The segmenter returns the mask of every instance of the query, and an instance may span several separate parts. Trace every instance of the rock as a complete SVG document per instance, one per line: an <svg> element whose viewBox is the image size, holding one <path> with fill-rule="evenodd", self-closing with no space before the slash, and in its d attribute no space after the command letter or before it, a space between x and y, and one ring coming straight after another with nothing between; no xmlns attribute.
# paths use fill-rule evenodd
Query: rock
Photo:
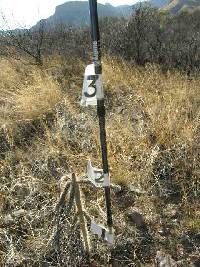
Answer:
<svg viewBox="0 0 200 267"><path fill-rule="evenodd" d="M112 191L115 193L119 193L121 190L121 186L120 185L112 184L111 185Z"/></svg>
<svg viewBox="0 0 200 267"><path fill-rule="evenodd" d="M165 253L161 251L157 251L156 258L155 263L156 261L156 266L159 267L178 267L178 265L175 260L173 260L171 256L166 254Z"/></svg>
<svg viewBox="0 0 200 267"><path fill-rule="evenodd" d="M13 223L14 225L14 220L10 214L5 216L3 216L5 217L0 220L0 227L7 227L12 225Z"/></svg>
<svg viewBox="0 0 200 267"><path fill-rule="evenodd" d="M179 216L178 207L175 205L170 204L168 205L167 206L164 212L165 216L171 219L177 219Z"/></svg>
<svg viewBox="0 0 200 267"><path fill-rule="evenodd" d="M134 209L130 209L126 214L127 218L133 223L137 225L136 226L140 227L145 226L145 221L143 216L138 210Z"/></svg>
<svg viewBox="0 0 200 267"><path fill-rule="evenodd" d="M168 227L162 227L158 232L161 236L165 237L170 235L171 233L170 228Z"/></svg>
<svg viewBox="0 0 200 267"><path fill-rule="evenodd" d="M23 217L26 213L27 212L23 209L19 209L21 210L14 211L12 214L12 215L14 218L18 218Z"/></svg>
<svg viewBox="0 0 200 267"><path fill-rule="evenodd" d="M138 194L147 194L147 192L138 188L134 187L136 186L130 185L129 187L130 191L135 193Z"/></svg>
<svg viewBox="0 0 200 267"><path fill-rule="evenodd" d="M0 226L3 227L8 227L16 223L18 219L19 219L25 215L26 213L26 211L22 209L15 211L10 214L4 216L0 221Z"/></svg>
<svg viewBox="0 0 200 267"><path fill-rule="evenodd" d="M15 185L12 190L12 194L16 199L20 200L24 200L30 193L30 192L29 188L25 185L22 184L22 183L19 183L15 184Z"/></svg>
<svg viewBox="0 0 200 267"><path fill-rule="evenodd" d="M116 108L116 113L118 114L122 114L124 111L124 107L121 106Z"/></svg>

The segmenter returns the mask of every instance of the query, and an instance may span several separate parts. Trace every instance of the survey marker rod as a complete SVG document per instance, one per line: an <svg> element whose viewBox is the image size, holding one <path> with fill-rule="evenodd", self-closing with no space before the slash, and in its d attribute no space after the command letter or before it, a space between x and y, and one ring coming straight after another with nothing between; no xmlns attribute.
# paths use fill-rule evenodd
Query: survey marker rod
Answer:
<svg viewBox="0 0 200 267"><path fill-rule="evenodd" d="M97 93L97 113L99 121L100 135L101 148L102 154L102 161L104 176L105 197L107 213L107 224L109 229L112 230L113 224L112 214L111 199L110 184L109 169L107 151L106 129L105 128L105 109L104 98L103 94L98 95ZM89 0L90 12L91 26L91 30L93 49L93 56L95 69L96 83L96 87L98 86L102 86L102 83L98 84L97 83L97 79L99 80L102 74L101 52L100 43L100 36L98 18L97 4L97 0ZM98 93L98 89L97 87L97 91Z"/></svg>

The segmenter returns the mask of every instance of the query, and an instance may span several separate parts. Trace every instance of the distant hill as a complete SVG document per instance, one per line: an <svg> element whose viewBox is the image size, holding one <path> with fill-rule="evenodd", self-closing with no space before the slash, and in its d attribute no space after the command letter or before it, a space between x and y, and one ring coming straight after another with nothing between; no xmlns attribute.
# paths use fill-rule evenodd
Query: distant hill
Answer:
<svg viewBox="0 0 200 267"><path fill-rule="evenodd" d="M61 23L78 26L82 25L86 25L89 24L89 16L88 1L70 1L56 7L55 14L45 20L42 21L44 21L46 25L52 26ZM109 4L98 4L98 9L99 17L125 17L129 16L132 12L133 8L133 6L125 5L123 5L115 7Z"/></svg>
<svg viewBox="0 0 200 267"><path fill-rule="evenodd" d="M164 11L167 11L173 14L175 14L182 11L187 11L191 12L197 9L200 9L200 0L172 0L168 5L163 8Z"/></svg>
<svg viewBox="0 0 200 267"><path fill-rule="evenodd" d="M170 0L149 0L151 1L146 1L150 3L150 5L151 5L158 8L162 8L169 4Z"/></svg>
<svg viewBox="0 0 200 267"><path fill-rule="evenodd" d="M191 11L196 10L198 7L200 10L200 0L152 0L146 1L139 2L132 6L128 5L123 5L115 7L109 4L102 4L98 3L98 9L99 17L127 17L131 15L133 11L137 8L139 4L149 4L153 6L168 12L174 14L178 12L186 10ZM81 26L88 25L90 20L89 15L88 5L88 1L70 1L58 6L57 6L53 15L43 21L45 25L50 27L61 23L70 25ZM37 28L39 23L32 28Z"/></svg>
<svg viewBox="0 0 200 267"><path fill-rule="evenodd" d="M89 20L88 1L70 1L56 7L55 12L52 16L44 20L43 20L47 26L51 26L56 25L60 23L77 26L89 24ZM126 17L130 16L134 9L138 6L139 2L134 5L130 6L131 5L123 5L115 7L109 4L105 4L105 5L98 3L98 9L99 17ZM162 8L169 3L169 0L151 0L149 1L143 1L144 4L148 3L153 6L158 8Z"/></svg>

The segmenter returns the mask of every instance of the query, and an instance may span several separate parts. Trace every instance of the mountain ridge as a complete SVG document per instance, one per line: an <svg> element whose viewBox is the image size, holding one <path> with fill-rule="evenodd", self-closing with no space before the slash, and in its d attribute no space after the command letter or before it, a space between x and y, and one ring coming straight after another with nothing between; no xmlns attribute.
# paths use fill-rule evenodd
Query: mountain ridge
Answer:
<svg viewBox="0 0 200 267"><path fill-rule="evenodd" d="M53 26L62 23L75 26L86 25L90 24L89 23L89 15L88 2L86 1L70 1L63 4L57 6L53 15L46 19L42 20L46 25L50 25ZM116 7L113 6L109 4L102 4L98 3L98 9L99 17L125 17L130 15L132 11L132 6L127 5L123 5ZM38 24L37 22L36 26L36 28Z"/></svg>
<svg viewBox="0 0 200 267"><path fill-rule="evenodd" d="M46 19L41 20L46 23L45 24L49 26L49 25L53 26L62 23L75 26L85 25L89 25L89 20L88 1L69 1L65 3L57 6L53 15ZM110 4L106 3L107 4L102 4L98 3L98 9L99 17L126 17L130 16L134 9L140 4L145 4L149 3L151 5L155 7L160 8L164 7L165 5L169 3L169 0L149 0L151 1L139 2L133 5L120 5L115 7ZM38 22L34 27L38 26L40 22Z"/></svg>
<svg viewBox="0 0 200 267"><path fill-rule="evenodd" d="M161 10L174 14L179 12L183 10L195 10L196 8L200 8L200 0L171 0L173 1L167 0L149 0L151 1L138 2L133 5L127 5L113 6L109 3L103 4L98 3L98 12L100 18L105 17L127 17L131 15L134 10L139 6L137 5L141 5L149 4L150 6L155 7ZM40 21L33 27L33 29L39 27L41 21L48 27L55 26L59 24L66 24L72 26L82 26L89 25L90 18L89 17L88 1L68 1L63 4L59 5L55 8L55 13L48 18Z"/></svg>

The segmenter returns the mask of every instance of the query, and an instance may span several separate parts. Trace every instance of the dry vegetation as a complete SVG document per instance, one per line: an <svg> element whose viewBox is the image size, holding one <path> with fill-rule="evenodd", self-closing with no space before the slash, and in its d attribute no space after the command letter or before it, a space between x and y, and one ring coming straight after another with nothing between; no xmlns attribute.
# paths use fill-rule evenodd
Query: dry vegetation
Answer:
<svg viewBox="0 0 200 267"><path fill-rule="evenodd" d="M199 262L200 223L199 202L199 180L200 101L199 94L200 82L198 78L188 80L184 75L177 72L162 73L158 66L135 67L107 56L104 60L104 74L107 108L107 127L110 165L113 183L121 184L121 190L112 194L116 233L116 245L110 250L112 266L155 266L155 258L157 250L170 255L179 262L179 266L198 266ZM83 261L84 255L78 229L72 236L68 235L71 214L63 214L62 235L59 239L59 247L48 244L55 227L54 216L54 208L60 193L61 177L74 171L80 176L85 176L86 158L91 158L96 165L100 164L100 156L96 113L94 109L84 109L79 106L84 68L84 64L74 59L63 60L58 57L48 59L42 67L34 66L21 61L9 60L1 60L0 84L1 82L0 101L1 142L0 147L1 175L0 186L0 266L89 266ZM87 211L94 216L100 213L104 206L103 196L91 187L83 190ZM93 266L106 266L108 261L108 248L94 239L92 252ZM133 208L138 209L145 219L145 224L141 227L130 221L127 212Z"/></svg>

